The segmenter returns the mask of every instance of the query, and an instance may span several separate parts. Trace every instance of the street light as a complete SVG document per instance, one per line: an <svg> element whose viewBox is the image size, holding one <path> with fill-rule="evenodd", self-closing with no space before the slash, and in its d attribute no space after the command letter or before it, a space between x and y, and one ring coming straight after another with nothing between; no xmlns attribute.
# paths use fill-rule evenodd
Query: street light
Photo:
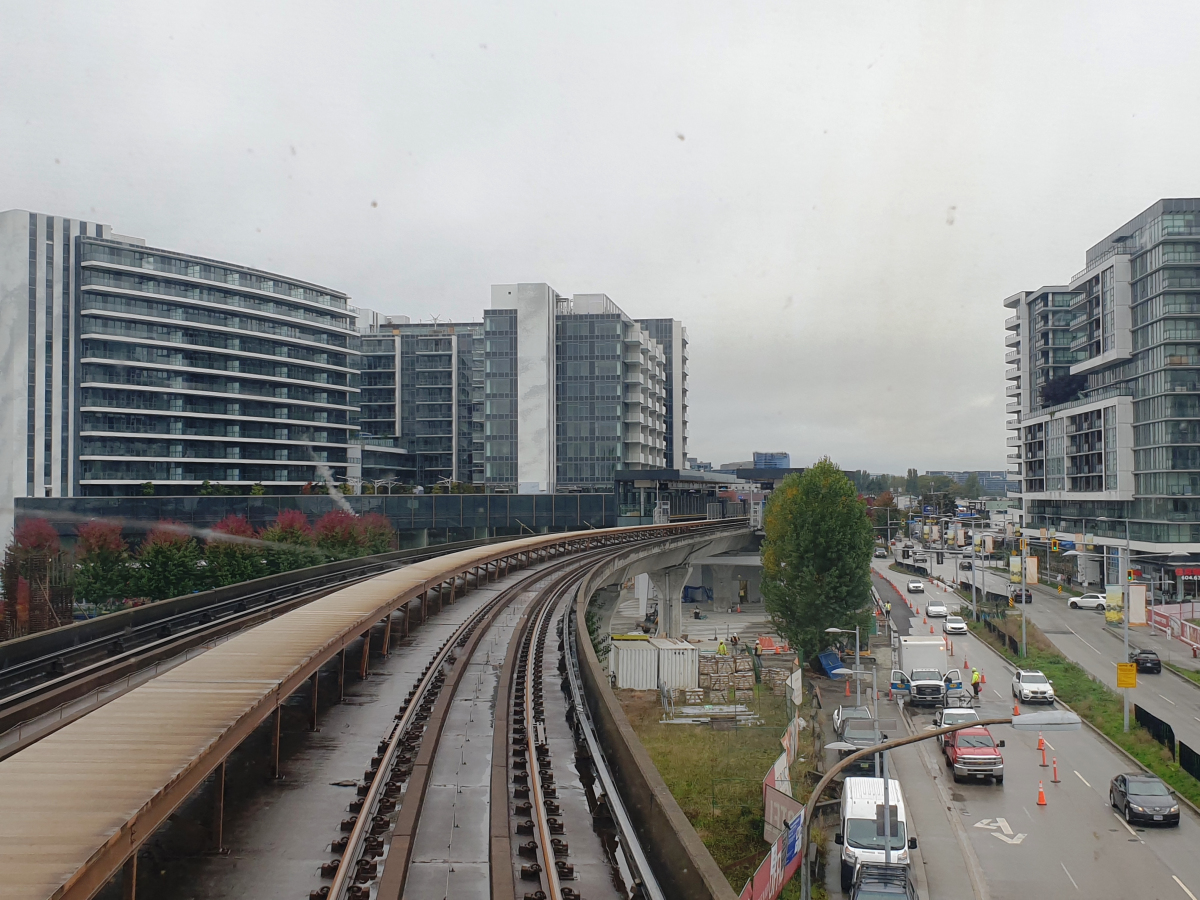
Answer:
<svg viewBox="0 0 1200 900"><path fill-rule="evenodd" d="M855 670L861 669L860 662L859 627L856 625L852 632L855 634ZM857 677L855 680L856 700L856 706L861 706L861 694L860 681ZM832 628L827 628L825 633L850 633L848 629Z"/></svg>
<svg viewBox="0 0 1200 900"><path fill-rule="evenodd" d="M1124 564L1119 563L1123 598L1123 643L1124 653L1123 660L1127 662L1129 658L1129 636L1128 632L1130 605L1128 571L1131 567L1131 550L1128 518L1124 520L1126 542ZM1129 688L1122 688L1123 698L1123 732L1129 732ZM1118 520L1107 517L1098 517L1097 521L1109 522Z"/></svg>
<svg viewBox="0 0 1200 900"><path fill-rule="evenodd" d="M884 776L885 804L888 785L886 770L886 751L951 733L965 728L1007 724L1020 731L1058 731L1079 730L1083 724L1077 714L1060 710L1038 713L1028 713L1015 717L1005 717L970 721L883 742L872 747L864 748L850 754L830 768L814 788L804 809L800 838L800 849L803 900L811 900L808 857L810 826L820 797L833 778L854 762L869 754L883 754L885 770ZM885 827L885 854L889 849L891 827ZM830 749L844 749L838 742L825 746ZM890 816L885 805L885 822L890 822Z"/></svg>

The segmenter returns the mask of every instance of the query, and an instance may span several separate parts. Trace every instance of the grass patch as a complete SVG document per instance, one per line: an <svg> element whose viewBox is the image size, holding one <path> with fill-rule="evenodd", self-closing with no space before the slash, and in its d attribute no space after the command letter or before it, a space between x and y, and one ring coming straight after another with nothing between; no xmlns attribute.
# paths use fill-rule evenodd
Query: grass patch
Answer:
<svg viewBox="0 0 1200 900"><path fill-rule="evenodd" d="M1082 668L1059 653L1041 631L1030 621L1027 625L1028 656L1022 659L1009 652L997 636L986 630L980 622L969 624L976 635L1002 654L1014 665L1039 669L1053 682L1056 695L1102 733L1157 775L1180 795L1200 806L1200 782L1178 766L1168 749L1154 740L1148 731L1131 718L1129 733L1123 732L1123 707L1122 696L1096 680ZM1021 623L1011 616L1004 620L993 620L994 624L1019 640Z"/></svg>
<svg viewBox="0 0 1200 900"><path fill-rule="evenodd" d="M1180 675L1194 682L1200 684L1200 671L1179 666L1169 662L1164 661L1163 665Z"/></svg>
<svg viewBox="0 0 1200 900"><path fill-rule="evenodd" d="M787 723L786 701L757 685L755 702L751 705L765 721L765 725L718 732L707 726L661 724L662 709L656 691L617 691L625 713L670 791L737 893L771 849L763 839L764 817L761 781L782 750L779 739ZM800 732L799 760L792 767L793 790L799 800L806 800L812 788L806 773L814 770L814 754L810 727ZM781 896L789 900L800 897L798 877L786 886Z"/></svg>

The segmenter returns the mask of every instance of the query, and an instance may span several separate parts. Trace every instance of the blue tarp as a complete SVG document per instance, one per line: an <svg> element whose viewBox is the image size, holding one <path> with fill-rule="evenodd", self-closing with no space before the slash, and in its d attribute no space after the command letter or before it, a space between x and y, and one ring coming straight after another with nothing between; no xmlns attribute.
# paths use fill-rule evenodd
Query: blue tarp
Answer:
<svg viewBox="0 0 1200 900"><path fill-rule="evenodd" d="M838 669L846 668L843 663L838 652L834 650L828 650L819 654L818 657L824 670L829 677L834 677L833 672Z"/></svg>

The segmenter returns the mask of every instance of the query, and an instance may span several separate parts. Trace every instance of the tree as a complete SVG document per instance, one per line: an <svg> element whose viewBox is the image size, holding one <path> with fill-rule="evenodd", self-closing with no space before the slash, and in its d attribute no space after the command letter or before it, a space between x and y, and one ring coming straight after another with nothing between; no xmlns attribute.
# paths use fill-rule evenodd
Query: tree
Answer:
<svg viewBox="0 0 1200 900"><path fill-rule="evenodd" d="M385 553L392 549L392 543L395 533L389 519L380 513L367 513L361 517L361 523L366 542L366 554L374 554Z"/></svg>
<svg viewBox="0 0 1200 900"><path fill-rule="evenodd" d="M827 456L801 475L790 474L771 495L765 513L765 539L762 546L762 595L775 628L797 649L813 653L831 644L824 630L830 627L848 628L869 623L866 607L870 601L870 564L873 548L873 534L864 503L857 498L854 486Z"/></svg>
<svg viewBox="0 0 1200 900"><path fill-rule="evenodd" d="M318 564L322 560L316 549L312 529L305 515L298 510L281 510L273 523L260 533L259 538L269 545L265 554L269 573L273 574Z"/></svg>
<svg viewBox="0 0 1200 900"><path fill-rule="evenodd" d="M250 496L262 496L266 494L265 486L260 481L251 486L250 491Z"/></svg>
<svg viewBox="0 0 1200 900"><path fill-rule="evenodd" d="M976 472L969 473L963 488L963 492L966 498L976 500L981 496L981 488L979 478Z"/></svg>
<svg viewBox="0 0 1200 900"><path fill-rule="evenodd" d="M97 603L109 603L126 599L130 591L131 568L127 542L123 539L120 524L102 521L92 521L77 527L78 541L76 546L77 566L75 581L75 596L84 602Z"/></svg>
<svg viewBox="0 0 1200 900"><path fill-rule="evenodd" d="M365 554L367 542L361 521L353 513L338 509L324 514L317 522L314 530L318 549L329 559L337 560L357 557Z"/></svg>
<svg viewBox="0 0 1200 900"><path fill-rule="evenodd" d="M206 541L205 554L209 584L215 587L239 583L266 575L266 565L262 548L259 544L255 530L246 518L240 515L230 514L213 526L213 533Z"/></svg>
<svg viewBox="0 0 1200 900"><path fill-rule="evenodd" d="M912 496L916 496L919 491L919 482L917 469L913 468L908 468L905 485L905 493Z"/></svg>
<svg viewBox="0 0 1200 900"><path fill-rule="evenodd" d="M140 594L153 600L160 600L185 595L198 587L200 551L196 541L186 533L186 527L181 523L163 520L146 535L138 549L136 556L138 565L136 583Z"/></svg>

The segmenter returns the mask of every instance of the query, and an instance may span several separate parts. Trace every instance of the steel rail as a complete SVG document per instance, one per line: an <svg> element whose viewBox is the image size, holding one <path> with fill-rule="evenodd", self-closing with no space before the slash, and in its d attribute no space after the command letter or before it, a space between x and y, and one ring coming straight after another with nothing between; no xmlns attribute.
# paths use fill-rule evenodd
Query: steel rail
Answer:
<svg viewBox="0 0 1200 900"><path fill-rule="evenodd" d="M566 614L567 639L564 644L567 657L567 674L577 720L586 742L597 776L600 781L620 839L620 846L630 870L642 889L647 900L667 900L654 874L616 784L606 758L600 746L595 727L585 698L579 669L578 648L579 632L575 603L571 603ZM582 586L582 582L574 587L576 596Z"/></svg>

